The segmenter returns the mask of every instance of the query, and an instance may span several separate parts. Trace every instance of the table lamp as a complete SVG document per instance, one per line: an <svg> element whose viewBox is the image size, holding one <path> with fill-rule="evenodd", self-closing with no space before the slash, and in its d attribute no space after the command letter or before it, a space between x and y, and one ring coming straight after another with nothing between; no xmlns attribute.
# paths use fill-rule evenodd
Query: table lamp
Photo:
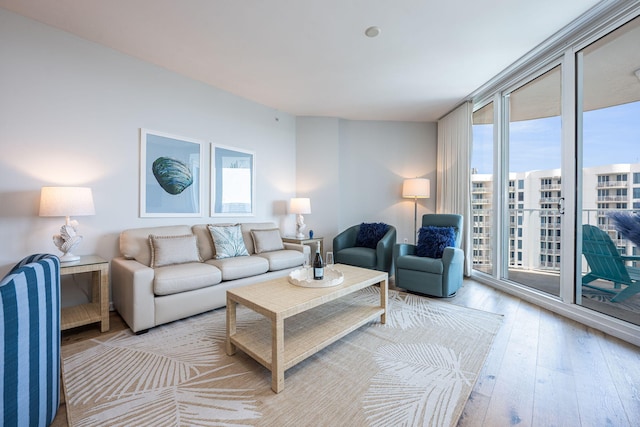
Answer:
<svg viewBox="0 0 640 427"><path fill-rule="evenodd" d="M304 231L306 227L304 221L303 214L311 214L310 203L310 198L291 198L289 206L289 212L292 213L297 214L297 218L296 225L297 231L296 238L300 239L304 238Z"/></svg>
<svg viewBox="0 0 640 427"><path fill-rule="evenodd" d="M70 220L70 216L81 216L94 215L95 211L91 189L86 187L42 187L41 192L39 216L44 217L66 217L65 223L60 229L60 233L53 236L54 243L64 255L60 259L61 262L65 262L78 261L80 257L72 254L72 250L80 243L83 237L77 234L78 221Z"/></svg>
<svg viewBox="0 0 640 427"><path fill-rule="evenodd" d="M414 198L414 244L417 244L417 199L422 198L430 198L430 183L429 179L417 178L411 179L404 179L402 195L405 198Z"/></svg>

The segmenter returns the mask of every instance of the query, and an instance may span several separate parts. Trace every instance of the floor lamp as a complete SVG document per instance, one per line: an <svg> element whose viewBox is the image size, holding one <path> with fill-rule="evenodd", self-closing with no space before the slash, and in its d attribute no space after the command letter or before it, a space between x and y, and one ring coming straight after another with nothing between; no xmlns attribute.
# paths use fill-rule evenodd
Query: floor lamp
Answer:
<svg viewBox="0 0 640 427"><path fill-rule="evenodd" d="M414 244L417 244L417 199L422 198L430 198L430 183L429 179L419 178L414 178L412 179L405 179L403 183L403 189L402 196L405 198L414 198Z"/></svg>

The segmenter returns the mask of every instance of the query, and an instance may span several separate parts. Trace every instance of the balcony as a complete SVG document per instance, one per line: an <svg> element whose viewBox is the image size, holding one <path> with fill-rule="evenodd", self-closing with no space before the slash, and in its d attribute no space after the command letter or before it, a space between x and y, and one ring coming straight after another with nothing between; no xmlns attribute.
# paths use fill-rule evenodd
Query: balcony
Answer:
<svg viewBox="0 0 640 427"><path fill-rule="evenodd" d="M622 180L618 181L606 181L598 182L596 188L600 189L603 188L627 188L628 184L629 181L625 180Z"/></svg>
<svg viewBox="0 0 640 427"><path fill-rule="evenodd" d="M608 195L604 196L600 196L597 198L598 202L628 202L629 200L628 196L616 195Z"/></svg>
<svg viewBox="0 0 640 427"><path fill-rule="evenodd" d="M544 191L555 190L560 191L561 189L561 184L555 183L553 184L545 184L540 186L540 191Z"/></svg>
<svg viewBox="0 0 640 427"><path fill-rule="evenodd" d="M505 252L509 258L505 260L507 266L506 277L501 278L518 286L524 286L559 299L560 291L560 270L562 250L558 247L561 237L554 234L562 230L563 224L554 222L541 224L541 219L549 216L550 209L512 209L507 212L509 218L522 217L524 224L529 224L528 229L520 227L524 232L522 237L517 238L522 241L522 250L518 249L524 255L522 261L516 259L515 241L514 224L510 224L505 230L507 237ZM610 295L585 287L581 293L581 305L619 319L635 324L640 326L640 294L635 295L620 303L610 303ZM582 223L596 225L609 233L614 243L621 253L631 255L635 247L631 242L620 238L615 228L608 218L609 210L599 209L583 210ZM481 245L475 245L474 250L482 250L483 256L473 260L473 269L487 274L502 270L493 265L493 259L488 255L487 240ZM579 278L588 273L589 267L583 258L580 267ZM597 281L598 286L612 287L613 284L603 281ZM472 237L485 239L492 233L483 233ZM486 221L491 221L491 214L484 210L483 214ZM545 235L540 235L540 230L546 230ZM530 230L536 226L539 230Z"/></svg>
<svg viewBox="0 0 640 427"><path fill-rule="evenodd" d="M540 204L546 204L553 203L557 204L559 203L561 198L559 197L547 197L543 198L540 198L539 201Z"/></svg>

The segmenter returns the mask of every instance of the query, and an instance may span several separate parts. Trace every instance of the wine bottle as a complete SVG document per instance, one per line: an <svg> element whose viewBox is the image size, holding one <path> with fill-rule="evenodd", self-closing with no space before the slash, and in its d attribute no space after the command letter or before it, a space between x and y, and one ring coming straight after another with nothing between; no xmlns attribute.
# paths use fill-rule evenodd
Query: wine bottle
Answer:
<svg viewBox="0 0 640 427"><path fill-rule="evenodd" d="M314 280L322 280L324 275L324 266L320 250L320 242L318 242L316 247L316 251L314 260L313 265L314 276Z"/></svg>

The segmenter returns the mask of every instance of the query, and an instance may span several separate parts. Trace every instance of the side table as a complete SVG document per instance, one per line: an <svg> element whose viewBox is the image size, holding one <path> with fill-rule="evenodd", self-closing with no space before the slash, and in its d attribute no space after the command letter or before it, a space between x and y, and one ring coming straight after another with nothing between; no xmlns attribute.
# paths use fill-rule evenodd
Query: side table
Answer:
<svg viewBox="0 0 640 427"><path fill-rule="evenodd" d="M108 288L109 262L99 256L91 255L89 256L81 256L80 260L66 263L61 263L60 272L60 276L88 272L92 274L92 301L88 303L69 307L62 308L61 313L61 330L65 330L84 325L100 322L101 332L107 332L109 328L109 290Z"/></svg>
<svg viewBox="0 0 640 427"><path fill-rule="evenodd" d="M293 243L306 245L310 246L311 252L311 262L313 261L313 257L316 250L316 246L319 242L320 246L320 252L324 258L323 243L323 237L315 237L311 238L305 237L301 238L293 237L283 237L282 240L287 243Z"/></svg>

